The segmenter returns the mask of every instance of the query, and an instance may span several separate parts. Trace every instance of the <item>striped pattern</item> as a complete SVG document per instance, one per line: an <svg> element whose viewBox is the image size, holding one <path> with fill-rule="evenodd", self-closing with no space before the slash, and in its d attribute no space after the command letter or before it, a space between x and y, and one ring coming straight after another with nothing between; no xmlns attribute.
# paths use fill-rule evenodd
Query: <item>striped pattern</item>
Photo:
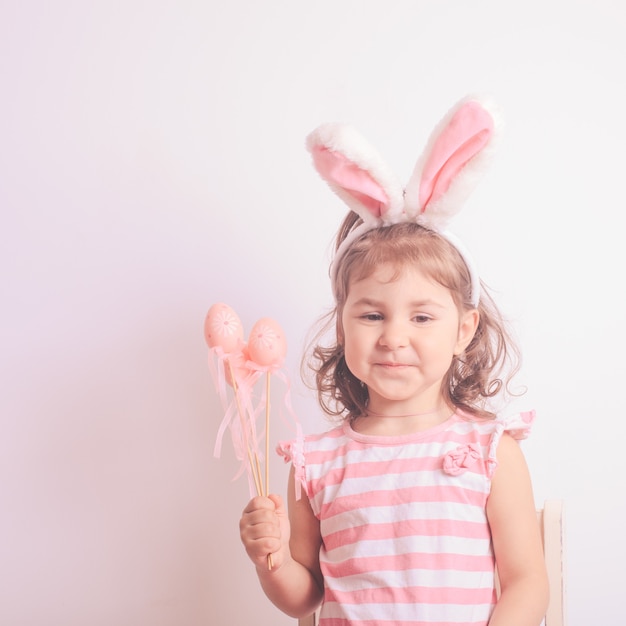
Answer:
<svg viewBox="0 0 626 626"><path fill-rule="evenodd" d="M302 476L302 485L320 522L323 544L320 551L320 562L325 581L325 594L319 626L409 626L424 625L453 626L486 625L495 603L494 576L494 559L485 507L490 488L490 477L495 467L495 450L502 432L509 429L521 439L529 428L527 413L504 420L474 420L457 413L442 425L427 431L404 437L371 437L355 433L348 425L283 446L283 453L296 464L296 475ZM443 471L443 457L471 445L481 453L455 476Z"/></svg>

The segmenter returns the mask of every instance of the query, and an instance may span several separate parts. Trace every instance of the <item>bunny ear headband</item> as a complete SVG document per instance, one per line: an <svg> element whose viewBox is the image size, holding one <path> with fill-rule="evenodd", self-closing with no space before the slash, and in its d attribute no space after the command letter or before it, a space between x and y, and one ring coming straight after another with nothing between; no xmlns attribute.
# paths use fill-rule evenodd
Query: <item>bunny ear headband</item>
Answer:
<svg viewBox="0 0 626 626"><path fill-rule="evenodd" d="M491 158L496 126L494 115L483 101L468 98L460 102L445 116L434 130L404 189L379 155L351 126L339 124L324 124L307 136L307 147L312 155L314 167L331 188L364 221L349 234L336 251L331 270L333 285L339 260L354 241L367 231L380 227L403 222L414 222L438 233L456 248L466 263L471 277L473 306L479 305L480 281L475 265L463 244L446 229L449 219L458 212Z"/></svg>

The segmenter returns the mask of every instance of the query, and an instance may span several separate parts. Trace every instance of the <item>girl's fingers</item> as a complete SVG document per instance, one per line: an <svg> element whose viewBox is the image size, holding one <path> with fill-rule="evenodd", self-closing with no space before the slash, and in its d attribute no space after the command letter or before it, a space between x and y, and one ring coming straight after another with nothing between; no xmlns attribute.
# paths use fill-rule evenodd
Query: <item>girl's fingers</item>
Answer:
<svg viewBox="0 0 626 626"><path fill-rule="evenodd" d="M281 528L277 508L277 503L271 499L263 497L255 497L248 504L244 510L240 522L240 531L241 539L251 559L258 563L264 562L269 554L277 552L281 549Z"/></svg>

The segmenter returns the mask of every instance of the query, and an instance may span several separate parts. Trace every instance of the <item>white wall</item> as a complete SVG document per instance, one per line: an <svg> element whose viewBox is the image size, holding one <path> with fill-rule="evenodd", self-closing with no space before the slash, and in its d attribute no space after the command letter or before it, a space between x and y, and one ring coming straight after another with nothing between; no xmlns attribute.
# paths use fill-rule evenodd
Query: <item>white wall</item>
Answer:
<svg viewBox="0 0 626 626"><path fill-rule="evenodd" d="M287 331L294 404L307 430L326 428L311 395L298 380L298 363L305 332L330 303L326 276L329 244L344 211L311 170L302 139L319 122L334 120L353 122L405 179L433 124L456 100L470 92L490 93L502 107L508 124L497 161L455 224L522 338L526 363L518 381L530 387L519 407L537 408L540 421L524 447L532 470L537 500L562 497L566 502L570 625L623 624L622 563L626 563L622 386L624 341L623 148L626 139L624 70L626 10L620 0L501 2L497 0L356 0L200 2L196 0L8 2L0 6L0 252L1 258L0 623L12 626L187 626L255 623L261 626L293 624L264 600L238 540L238 518L248 496L244 481L230 482L238 467L228 445L219 461L211 456L221 412L208 372L202 326L206 309L219 300L234 306L247 328L260 316L276 317ZM276 458L271 470L274 490L283 492L288 469ZM289 435L278 419L275 438Z"/></svg>

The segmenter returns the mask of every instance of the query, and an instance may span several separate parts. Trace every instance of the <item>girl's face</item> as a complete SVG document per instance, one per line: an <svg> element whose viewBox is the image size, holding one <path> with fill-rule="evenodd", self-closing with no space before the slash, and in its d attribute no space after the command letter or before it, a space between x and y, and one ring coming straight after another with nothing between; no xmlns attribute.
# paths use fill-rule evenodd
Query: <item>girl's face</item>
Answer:
<svg viewBox="0 0 626 626"><path fill-rule="evenodd" d="M442 404L441 386L454 356L462 353L472 339L478 323L478 311L472 310L460 313L448 289L425 275L416 268L405 267L398 273L394 265L382 265L371 276L351 283L341 317L344 349L346 362L352 374L367 386L369 393L369 407L373 413L383 415L414 414L433 410Z"/></svg>

